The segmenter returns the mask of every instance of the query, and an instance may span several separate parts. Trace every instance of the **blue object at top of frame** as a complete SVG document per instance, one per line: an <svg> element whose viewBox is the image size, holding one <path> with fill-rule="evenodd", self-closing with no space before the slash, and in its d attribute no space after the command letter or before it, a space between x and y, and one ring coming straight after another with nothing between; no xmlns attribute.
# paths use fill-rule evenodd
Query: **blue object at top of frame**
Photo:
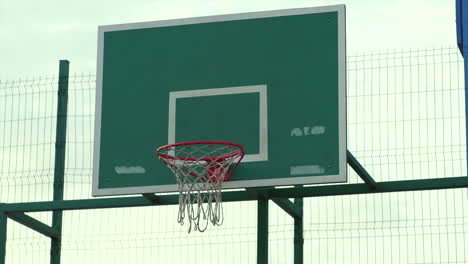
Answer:
<svg viewBox="0 0 468 264"><path fill-rule="evenodd" d="M457 36L457 44L462 55L464 56L464 52L463 47L465 46L464 37L464 36L468 36L468 26L464 26L468 24L468 9L464 2L464 0L456 0L456 14Z"/></svg>

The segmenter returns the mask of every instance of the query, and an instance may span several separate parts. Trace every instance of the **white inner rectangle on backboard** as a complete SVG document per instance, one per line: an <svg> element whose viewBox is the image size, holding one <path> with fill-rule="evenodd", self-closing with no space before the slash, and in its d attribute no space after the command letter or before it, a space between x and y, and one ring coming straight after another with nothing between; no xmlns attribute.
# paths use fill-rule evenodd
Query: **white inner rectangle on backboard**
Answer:
<svg viewBox="0 0 468 264"><path fill-rule="evenodd" d="M182 98L204 97L209 96L252 93L259 93L259 154L249 154L244 156L242 162L267 161L268 159L268 122L267 99L267 85L254 85L248 86L231 87L207 89L192 90L169 92L169 110L168 139L168 144L172 144L175 143L176 135L176 116L177 114L176 109L177 99Z"/></svg>

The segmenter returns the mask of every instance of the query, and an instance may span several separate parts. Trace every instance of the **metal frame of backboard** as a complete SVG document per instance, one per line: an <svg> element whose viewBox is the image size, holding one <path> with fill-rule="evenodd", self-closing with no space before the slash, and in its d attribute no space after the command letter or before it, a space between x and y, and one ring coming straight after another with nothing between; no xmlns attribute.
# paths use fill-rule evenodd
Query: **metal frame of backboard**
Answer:
<svg viewBox="0 0 468 264"><path fill-rule="evenodd" d="M291 166L289 175L294 175L294 181L286 177L282 178L236 181L229 181L222 185L224 189L289 185L331 183L346 182L347 178L346 165L346 62L346 56L345 5L340 5L330 6L291 9L211 16L149 22L103 26L99 27L98 38L98 52L97 77L95 135L94 156L92 190L93 196L116 195L169 192L177 191L177 184L128 187L120 187L100 188L100 177L99 173L101 136L103 72L104 62L104 33L116 31L187 25L206 23L286 16L332 12L337 12L338 26L337 30L338 34L338 106L339 140L338 138L339 175L313 175L305 172L320 169L313 166ZM176 99L200 96L207 96L220 94L245 93L258 92L261 98L260 107L260 127L265 130L260 131L260 152L256 155L247 155L244 162L268 160L268 119L266 115L266 97L268 93L267 84L241 87L229 87L195 90L171 92L169 100L169 120L175 121L175 109ZM175 142L175 127L168 125L168 144ZM136 167L130 167L137 173L145 172L144 168Z"/></svg>

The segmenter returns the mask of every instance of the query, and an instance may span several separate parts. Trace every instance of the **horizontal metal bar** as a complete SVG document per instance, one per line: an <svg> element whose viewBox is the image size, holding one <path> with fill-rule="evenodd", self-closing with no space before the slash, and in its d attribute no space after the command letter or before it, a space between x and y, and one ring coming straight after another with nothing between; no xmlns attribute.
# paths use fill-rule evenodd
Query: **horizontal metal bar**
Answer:
<svg viewBox="0 0 468 264"><path fill-rule="evenodd" d="M327 196L393 192L431 190L439 189L462 188L468 187L468 177L463 177L441 178L399 181L385 182L379 182L375 190L371 189L365 183L355 184L344 184L291 188L267 189L254 192L238 191L229 191L223 192L223 202L244 201L249 201L258 199L287 198L293 198ZM137 197L104 198L96 199L72 200L38 202L3 204L2 210L9 212L32 212L60 210L94 209L145 206L156 205L142 195ZM178 203L178 195L158 195L160 205L174 205Z"/></svg>
<svg viewBox="0 0 468 264"><path fill-rule="evenodd" d="M296 205L288 199L282 198L272 198L270 199L274 202L287 213L292 217L296 219L301 219L302 217L302 212L296 208Z"/></svg>
<svg viewBox="0 0 468 264"><path fill-rule="evenodd" d="M51 227L39 221L32 217L20 212L10 212L8 213L7 214L8 218L17 222L23 225L48 237L57 239L59 236L59 232Z"/></svg>
<svg viewBox="0 0 468 264"><path fill-rule="evenodd" d="M153 203L147 199L142 196L140 197L124 197L114 198L92 199L71 200L53 201L40 202L20 203L16 203L8 204L4 206L4 210L8 212L37 212L42 211L65 210L95 209L106 208L119 208L124 207L147 206L153 205Z"/></svg>
<svg viewBox="0 0 468 264"><path fill-rule="evenodd" d="M440 178L413 180L399 181L379 182L376 189L372 190L365 184L345 184L321 186L306 187L291 189L290 193L284 192L280 189L271 190L268 194L272 197L287 198L314 197L324 196L347 195L396 192L409 191L436 190L439 189L464 188L468 187L468 177L462 177Z"/></svg>
<svg viewBox="0 0 468 264"><path fill-rule="evenodd" d="M347 150L347 162L352 168L371 189L376 189L377 184L375 181L362 165L359 162L352 154L351 152Z"/></svg>

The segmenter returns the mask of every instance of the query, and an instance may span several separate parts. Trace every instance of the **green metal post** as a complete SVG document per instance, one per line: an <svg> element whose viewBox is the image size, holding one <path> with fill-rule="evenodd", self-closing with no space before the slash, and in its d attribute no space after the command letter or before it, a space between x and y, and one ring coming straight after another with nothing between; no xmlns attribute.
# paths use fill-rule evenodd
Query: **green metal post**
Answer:
<svg viewBox="0 0 468 264"><path fill-rule="evenodd" d="M69 61L65 60L60 60L59 69L58 92L57 122L56 131L55 160L53 199L55 201L59 201L63 200L64 182L65 160L66 131L67 117L68 89L69 67ZM62 216L62 210L54 210L52 217L52 228L57 231L58 236L51 239L51 248L50 253L51 257L50 262L52 264L60 264L61 246Z"/></svg>
<svg viewBox="0 0 468 264"><path fill-rule="evenodd" d="M301 217L295 217L294 220L294 264L303 264L303 250L304 246L303 227L303 198L295 198L294 201L294 205L296 209L297 210L301 213Z"/></svg>
<svg viewBox="0 0 468 264"><path fill-rule="evenodd" d="M258 213L257 218L258 222L257 245L257 264L268 264L268 214L269 216L268 209L268 199L258 199Z"/></svg>
<svg viewBox="0 0 468 264"><path fill-rule="evenodd" d="M7 216L5 212L1 211L0 212L0 264L4 264L5 263L6 255L6 251L7 233Z"/></svg>

